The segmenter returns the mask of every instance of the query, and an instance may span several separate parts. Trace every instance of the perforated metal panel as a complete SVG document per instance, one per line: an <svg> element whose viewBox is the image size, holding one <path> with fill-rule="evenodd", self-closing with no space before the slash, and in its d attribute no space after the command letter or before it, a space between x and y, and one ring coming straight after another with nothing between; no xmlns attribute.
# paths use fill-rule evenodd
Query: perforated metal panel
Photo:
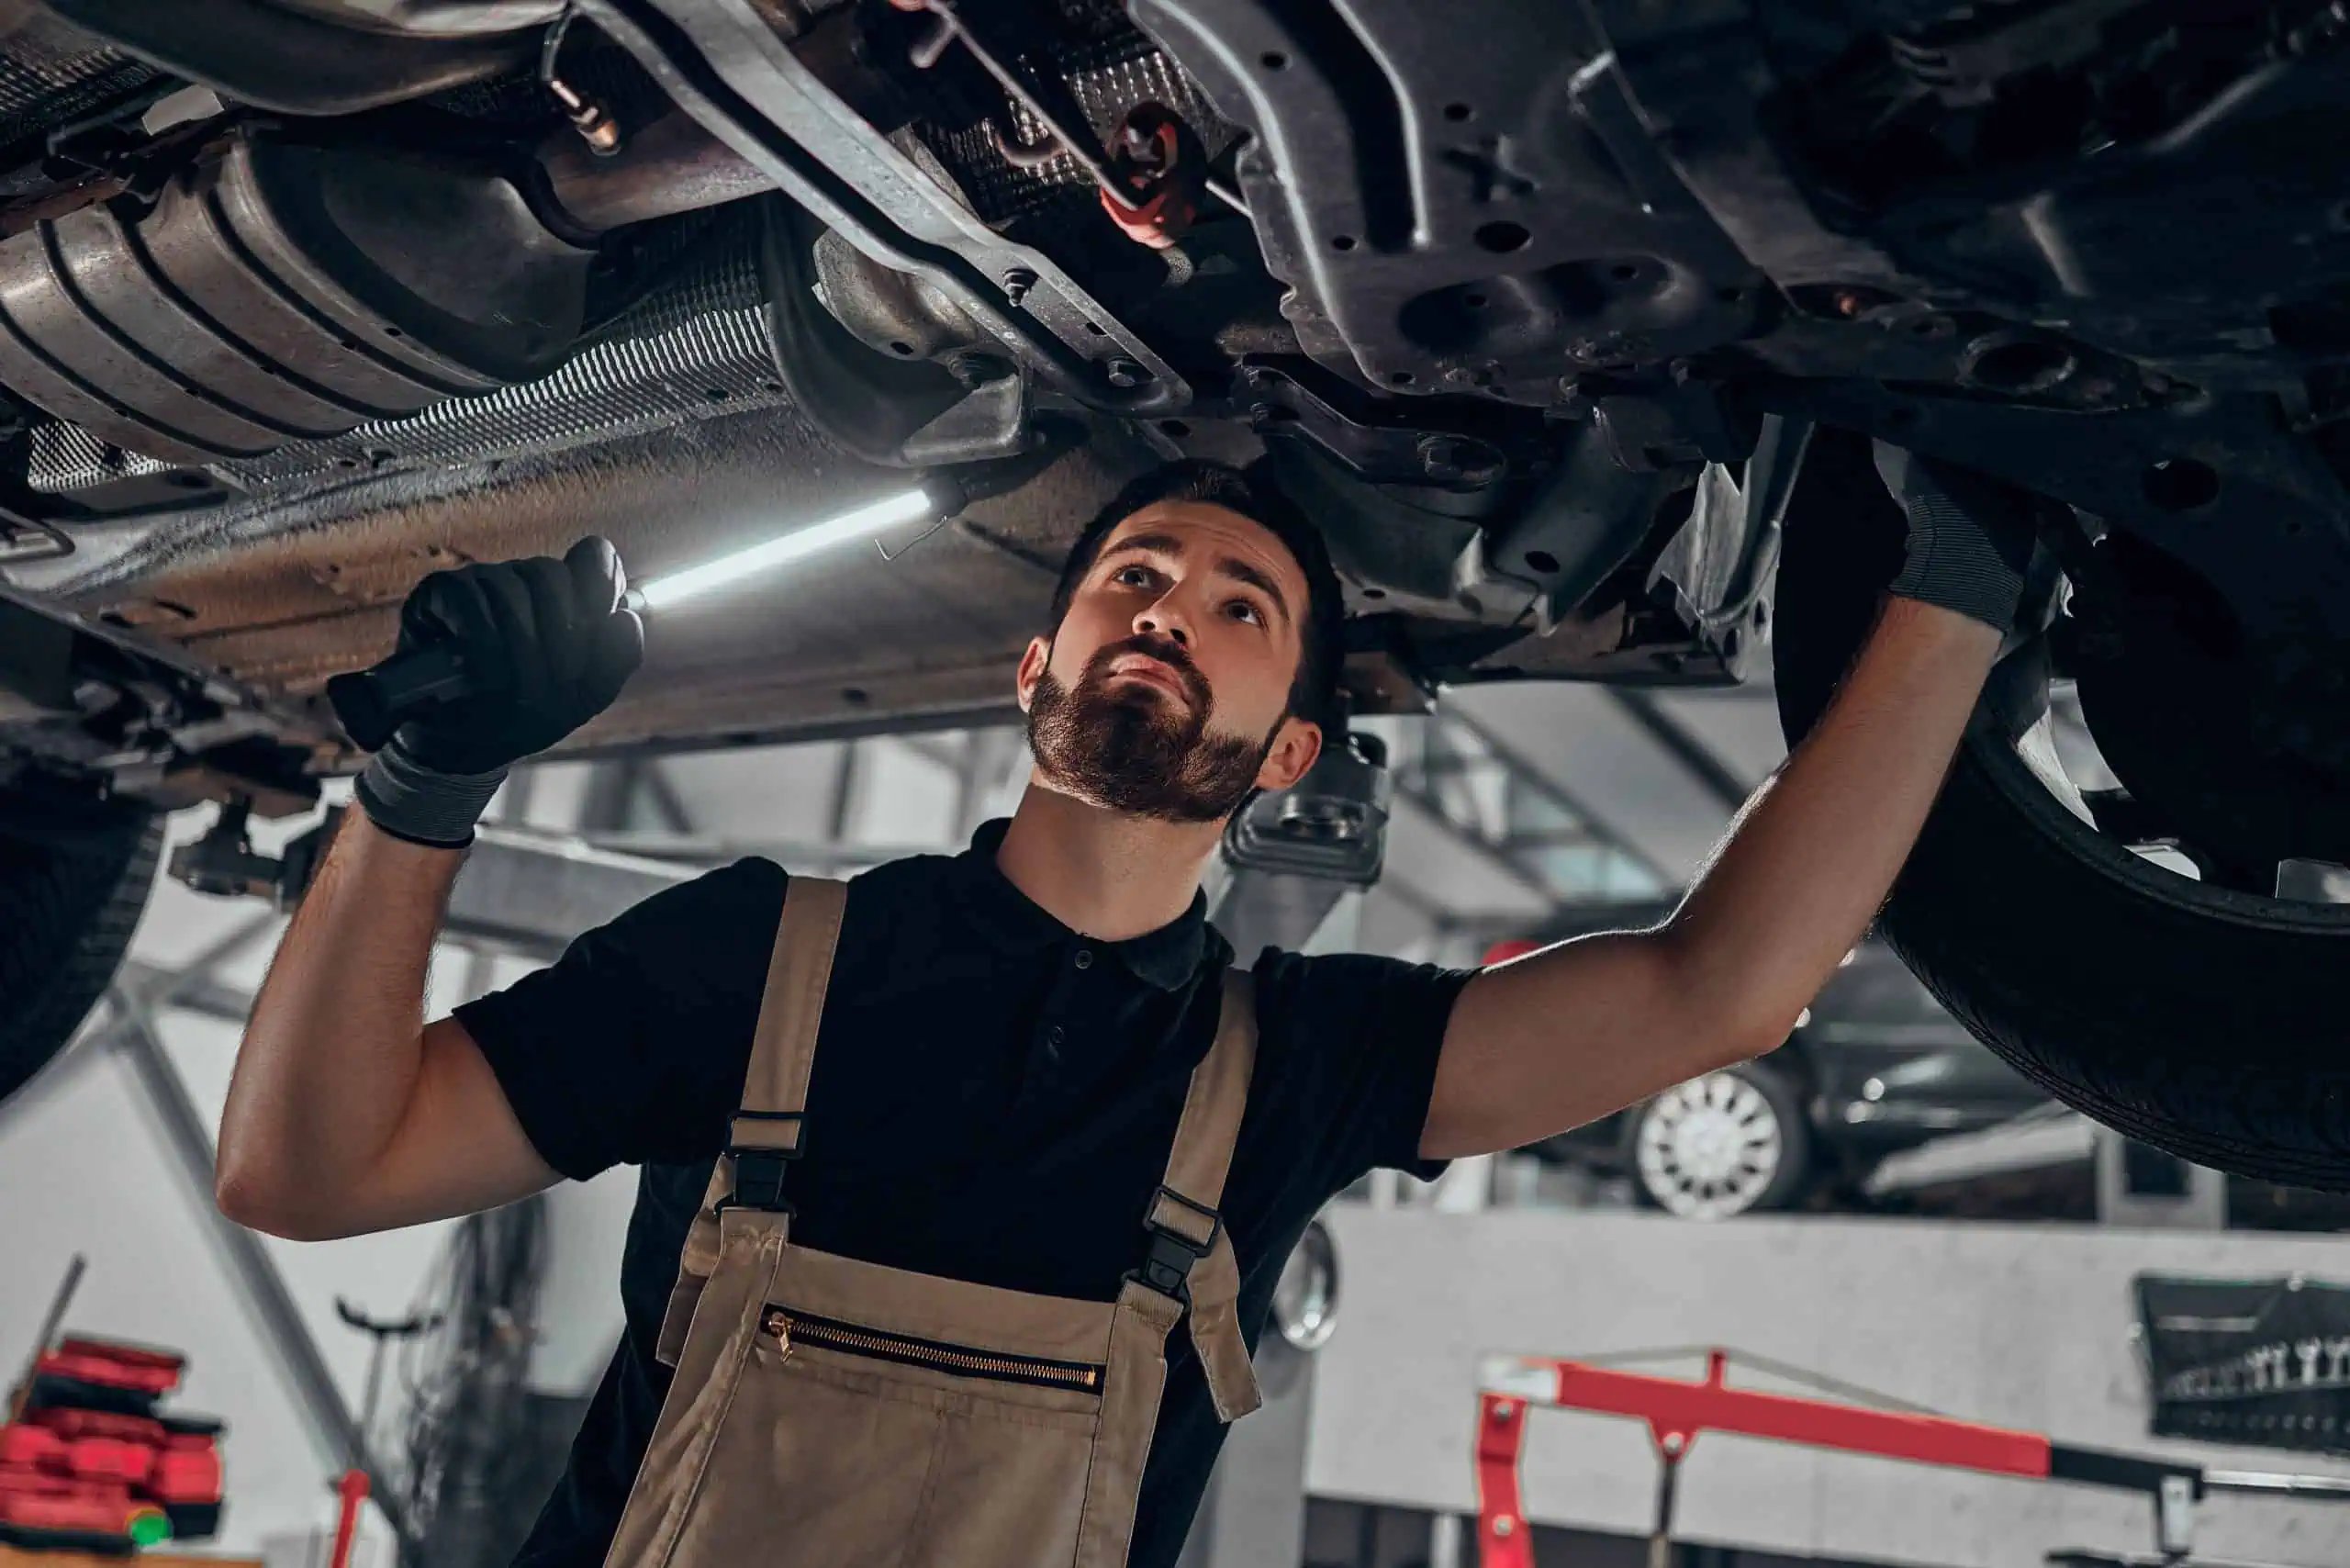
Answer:
<svg viewBox="0 0 2350 1568"><path fill-rule="evenodd" d="M12 35L0 60L0 146L8 144L53 126L67 123L121 100L158 78L153 68L107 49L77 47L45 38L37 27Z"/></svg>
<svg viewBox="0 0 2350 1568"><path fill-rule="evenodd" d="M123 478L148 476L170 471L171 465L107 443L78 426L59 422L36 424L28 432L28 486L36 491L56 493L88 489Z"/></svg>

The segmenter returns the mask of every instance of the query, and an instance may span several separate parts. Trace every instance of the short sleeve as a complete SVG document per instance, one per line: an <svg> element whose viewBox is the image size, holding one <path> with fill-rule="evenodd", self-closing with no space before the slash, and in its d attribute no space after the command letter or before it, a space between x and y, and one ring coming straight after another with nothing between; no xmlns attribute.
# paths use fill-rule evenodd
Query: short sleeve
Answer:
<svg viewBox="0 0 2350 1568"><path fill-rule="evenodd" d="M555 964L455 1010L455 1015L482 1050L532 1144L551 1167L572 1179L585 1180L617 1163L682 1163L716 1154L744 1082L758 1006L781 911L786 877L779 866L747 858L660 892L572 942Z"/></svg>
<svg viewBox="0 0 2350 1568"><path fill-rule="evenodd" d="M1310 957L1270 950L1256 965L1260 1039L1259 1087L1277 1114L1296 1125L1296 1148L1311 1149L1324 1195L1335 1194L1374 1168L1393 1168L1428 1181L1444 1171L1447 1161L1423 1159L1416 1153L1428 1112L1438 1058L1454 1002L1472 972L1365 955L1345 954Z"/></svg>

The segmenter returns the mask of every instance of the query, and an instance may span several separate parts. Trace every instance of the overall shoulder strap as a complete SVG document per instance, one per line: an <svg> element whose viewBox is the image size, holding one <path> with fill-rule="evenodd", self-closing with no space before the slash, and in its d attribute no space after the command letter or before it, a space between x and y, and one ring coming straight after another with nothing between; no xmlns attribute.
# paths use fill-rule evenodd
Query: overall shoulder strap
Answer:
<svg viewBox="0 0 2350 1568"><path fill-rule="evenodd" d="M728 1152L735 1165L737 1204L767 1207L779 1202L783 1166L803 1151L806 1100L823 1008L845 905L847 884L835 879L795 876L789 880L755 1028L742 1103L731 1121Z"/></svg>
<svg viewBox="0 0 2350 1568"><path fill-rule="evenodd" d="M846 883L834 879L794 875L789 882L758 1014L742 1104L731 1118L728 1147L716 1162L701 1207L688 1232L655 1352L658 1361L673 1366L681 1350L702 1285L716 1267L720 1251L719 1212L725 1207L755 1207L776 1212L778 1225L788 1225L789 1211L782 1197L784 1172L803 1149L806 1098L822 1010L845 904Z"/></svg>
<svg viewBox="0 0 2350 1568"><path fill-rule="evenodd" d="M1255 1062L1257 1040L1253 976L1229 969L1223 978L1219 1028L1207 1054L1192 1073L1161 1187L1147 1224L1178 1230L1205 1246L1212 1238L1213 1219L1221 1199L1246 1106Z"/></svg>
<svg viewBox="0 0 2350 1568"><path fill-rule="evenodd" d="M1229 969L1224 977L1218 1030L1207 1055L1192 1074L1164 1178L1145 1216L1147 1247L1141 1282L1187 1303L1192 1337L1220 1417L1228 1423L1262 1403L1237 1317L1238 1270L1219 1206L1248 1101L1256 1059L1257 1032L1253 976Z"/></svg>

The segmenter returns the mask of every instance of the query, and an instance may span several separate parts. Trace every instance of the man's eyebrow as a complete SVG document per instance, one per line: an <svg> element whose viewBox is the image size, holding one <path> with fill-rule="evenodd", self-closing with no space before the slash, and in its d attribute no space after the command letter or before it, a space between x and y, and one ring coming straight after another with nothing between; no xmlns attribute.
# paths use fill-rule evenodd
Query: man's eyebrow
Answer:
<svg viewBox="0 0 2350 1568"><path fill-rule="evenodd" d="M1137 533L1116 540L1102 550L1102 554L1106 557L1130 551L1157 553L1181 558L1185 553L1185 544L1180 537L1166 533Z"/></svg>

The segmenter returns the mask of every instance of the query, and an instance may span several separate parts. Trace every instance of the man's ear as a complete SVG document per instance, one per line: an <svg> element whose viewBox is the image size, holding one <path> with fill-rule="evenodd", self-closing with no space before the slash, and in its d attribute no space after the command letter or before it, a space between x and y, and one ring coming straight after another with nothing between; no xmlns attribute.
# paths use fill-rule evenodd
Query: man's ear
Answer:
<svg viewBox="0 0 2350 1568"><path fill-rule="evenodd" d="M1321 754L1324 735L1318 723L1293 716L1284 719L1256 779L1257 788L1277 791L1292 787L1309 771Z"/></svg>
<svg viewBox="0 0 2350 1568"><path fill-rule="evenodd" d="M1051 644L1044 637L1033 637L1024 653L1015 678L1016 701L1024 713L1030 711L1035 689L1047 668Z"/></svg>

